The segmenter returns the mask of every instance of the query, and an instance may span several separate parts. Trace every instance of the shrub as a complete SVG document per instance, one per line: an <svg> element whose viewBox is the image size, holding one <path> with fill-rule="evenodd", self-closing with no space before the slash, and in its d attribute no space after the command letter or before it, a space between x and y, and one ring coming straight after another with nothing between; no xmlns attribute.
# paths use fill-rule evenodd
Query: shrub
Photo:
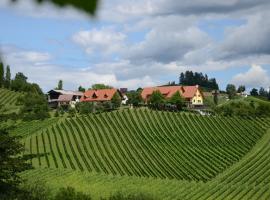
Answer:
<svg viewBox="0 0 270 200"><path fill-rule="evenodd" d="M60 188L57 194L56 194L54 199L57 200L91 200L91 196L89 195L84 194L80 192L76 192L74 188L70 187L66 187L68 188Z"/></svg>

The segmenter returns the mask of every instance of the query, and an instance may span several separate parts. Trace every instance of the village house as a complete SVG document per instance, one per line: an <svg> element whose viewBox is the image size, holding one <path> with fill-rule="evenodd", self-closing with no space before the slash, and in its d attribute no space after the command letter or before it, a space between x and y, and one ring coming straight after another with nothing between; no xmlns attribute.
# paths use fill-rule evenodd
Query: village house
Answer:
<svg viewBox="0 0 270 200"><path fill-rule="evenodd" d="M62 105L70 106L74 108L76 103L78 103L83 95L83 93L81 92L76 91L58 90L51 90L47 93L48 97L48 102L50 107L52 108L56 108Z"/></svg>
<svg viewBox="0 0 270 200"><path fill-rule="evenodd" d="M85 92L82 96L80 100L82 102L102 102L111 101L117 91L122 99L122 95L120 91L116 89L112 88L113 89L93 89L85 91Z"/></svg>
<svg viewBox="0 0 270 200"><path fill-rule="evenodd" d="M196 107L203 106L204 97L203 94L198 85L194 86L166 86L154 87L150 87L144 88L141 94L142 97L145 103L147 103L150 97L154 91L158 90L165 98L165 99L169 99L170 98L178 91L185 100L186 103L188 107Z"/></svg>

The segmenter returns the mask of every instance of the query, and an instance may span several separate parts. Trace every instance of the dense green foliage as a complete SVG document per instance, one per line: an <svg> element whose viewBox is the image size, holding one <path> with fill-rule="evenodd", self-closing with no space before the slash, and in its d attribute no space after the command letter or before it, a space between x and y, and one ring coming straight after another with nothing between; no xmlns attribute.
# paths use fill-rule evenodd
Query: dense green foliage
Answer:
<svg viewBox="0 0 270 200"><path fill-rule="evenodd" d="M20 142L18 138L9 136L7 132L1 129L0 130L0 199L11 199L16 197L19 192L20 194L19 184L21 183L21 179L19 175L17 174L25 170L30 169L30 164L26 164L27 158L26 156L19 156L19 154L23 151L23 147Z"/></svg>
<svg viewBox="0 0 270 200"><path fill-rule="evenodd" d="M78 89L78 91L83 92L85 92L87 90L81 86L79 86Z"/></svg>
<svg viewBox="0 0 270 200"><path fill-rule="evenodd" d="M165 102L165 97L161 94L162 93L158 90L155 91L154 90L150 97L148 103L152 109L153 108L157 109L160 108Z"/></svg>
<svg viewBox="0 0 270 200"><path fill-rule="evenodd" d="M235 97L237 92L236 89L235 85L231 84L228 84L226 87L226 91L228 95L229 99L231 99Z"/></svg>
<svg viewBox="0 0 270 200"><path fill-rule="evenodd" d="M99 84L93 84L91 88L88 89L110 89L114 87L108 85L97 83Z"/></svg>
<svg viewBox="0 0 270 200"><path fill-rule="evenodd" d="M136 107L137 107L144 102L143 101L141 94L141 91L130 91L132 92L128 92L127 95L128 99L127 104L130 104Z"/></svg>
<svg viewBox="0 0 270 200"><path fill-rule="evenodd" d="M176 93L172 95L172 96L168 101L169 103L176 106L178 110L181 110L183 108L184 104L184 100L181 95L179 91L176 92Z"/></svg>
<svg viewBox="0 0 270 200"><path fill-rule="evenodd" d="M222 105L215 108L216 113L220 115L227 116L232 116L251 117L269 117L270 115L270 103L263 101L245 100L247 101L241 100L235 100Z"/></svg>
<svg viewBox="0 0 270 200"><path fill-rule="evenodd" d="M58 192L54 198L56 200L91 200L91 199L90 195L82 194L84 193L75 191L75 189L71 187L66 187L68 188L60 188L59 192Z"/></svg>
<svg viewBox="0 0 270 200"><path fill-rule="evenodd" d="M121 97L117 91L113 96L111 100L111 103L114 109L119 108L121 104Z"/></svg>
<svg viewBox="0 0 270 200"><path fill-rule="evenodd" d="M181 73L179 79L179 84L182 85L199 85L204 88L206 88L209 90L218 90L219 88L218 84L217 83L215 78L211 78L210 80L206 74L204 75L201 73L190 71L186 71L185 73Z"/></svg>
<svg viewBox="0 0 270 200"><path fill-rule="evenodd" d="M49 110L48 106L47 101L44 96L41 95L36 93L26 93L26 94L19 98L19 103L22 105L20 109L20 114L24 120L28 121L33 120L42 120L49 117Z"/></svg>

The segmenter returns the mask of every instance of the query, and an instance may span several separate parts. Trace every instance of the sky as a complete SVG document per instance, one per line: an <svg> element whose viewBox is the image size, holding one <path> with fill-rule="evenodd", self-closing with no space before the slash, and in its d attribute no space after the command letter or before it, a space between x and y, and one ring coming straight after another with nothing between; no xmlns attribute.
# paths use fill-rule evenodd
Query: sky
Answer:
<svg viewBox="0 0 270 200"><path fill-rule="evenodd" d="M215 77L223 90L229 82L238 86L243 84L248 88L270 86L270 0L228 0L224 1L212 0L128 0L102 0L99 5L96 16L92 17L71 7L61 9L48 3L38 5L32 0L20 0L12 5L9 0L0 0L0 48L1 56L5 63L10 65L13 77L17 72L22 72L27 76L29 81L38 83L45 92L57 86L58 79L62 79L64 83L64 89L75 90L81 85L88 89L93 83L102 83L118 87L133 89L140 87L153 86L165 84L172 80L178 82L179 73L189 70L205 73L210 77Z"/></svg>

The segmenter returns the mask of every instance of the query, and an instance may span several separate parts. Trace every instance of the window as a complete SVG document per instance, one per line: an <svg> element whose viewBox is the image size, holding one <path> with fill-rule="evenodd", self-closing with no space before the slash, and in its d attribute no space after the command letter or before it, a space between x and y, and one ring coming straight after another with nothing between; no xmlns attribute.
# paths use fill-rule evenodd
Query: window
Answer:
<svg viewBox="0 0 270 200"><path fill-rule="evenodd" d="M198 100L198 103L201 103L201 100Z"/></svg>

